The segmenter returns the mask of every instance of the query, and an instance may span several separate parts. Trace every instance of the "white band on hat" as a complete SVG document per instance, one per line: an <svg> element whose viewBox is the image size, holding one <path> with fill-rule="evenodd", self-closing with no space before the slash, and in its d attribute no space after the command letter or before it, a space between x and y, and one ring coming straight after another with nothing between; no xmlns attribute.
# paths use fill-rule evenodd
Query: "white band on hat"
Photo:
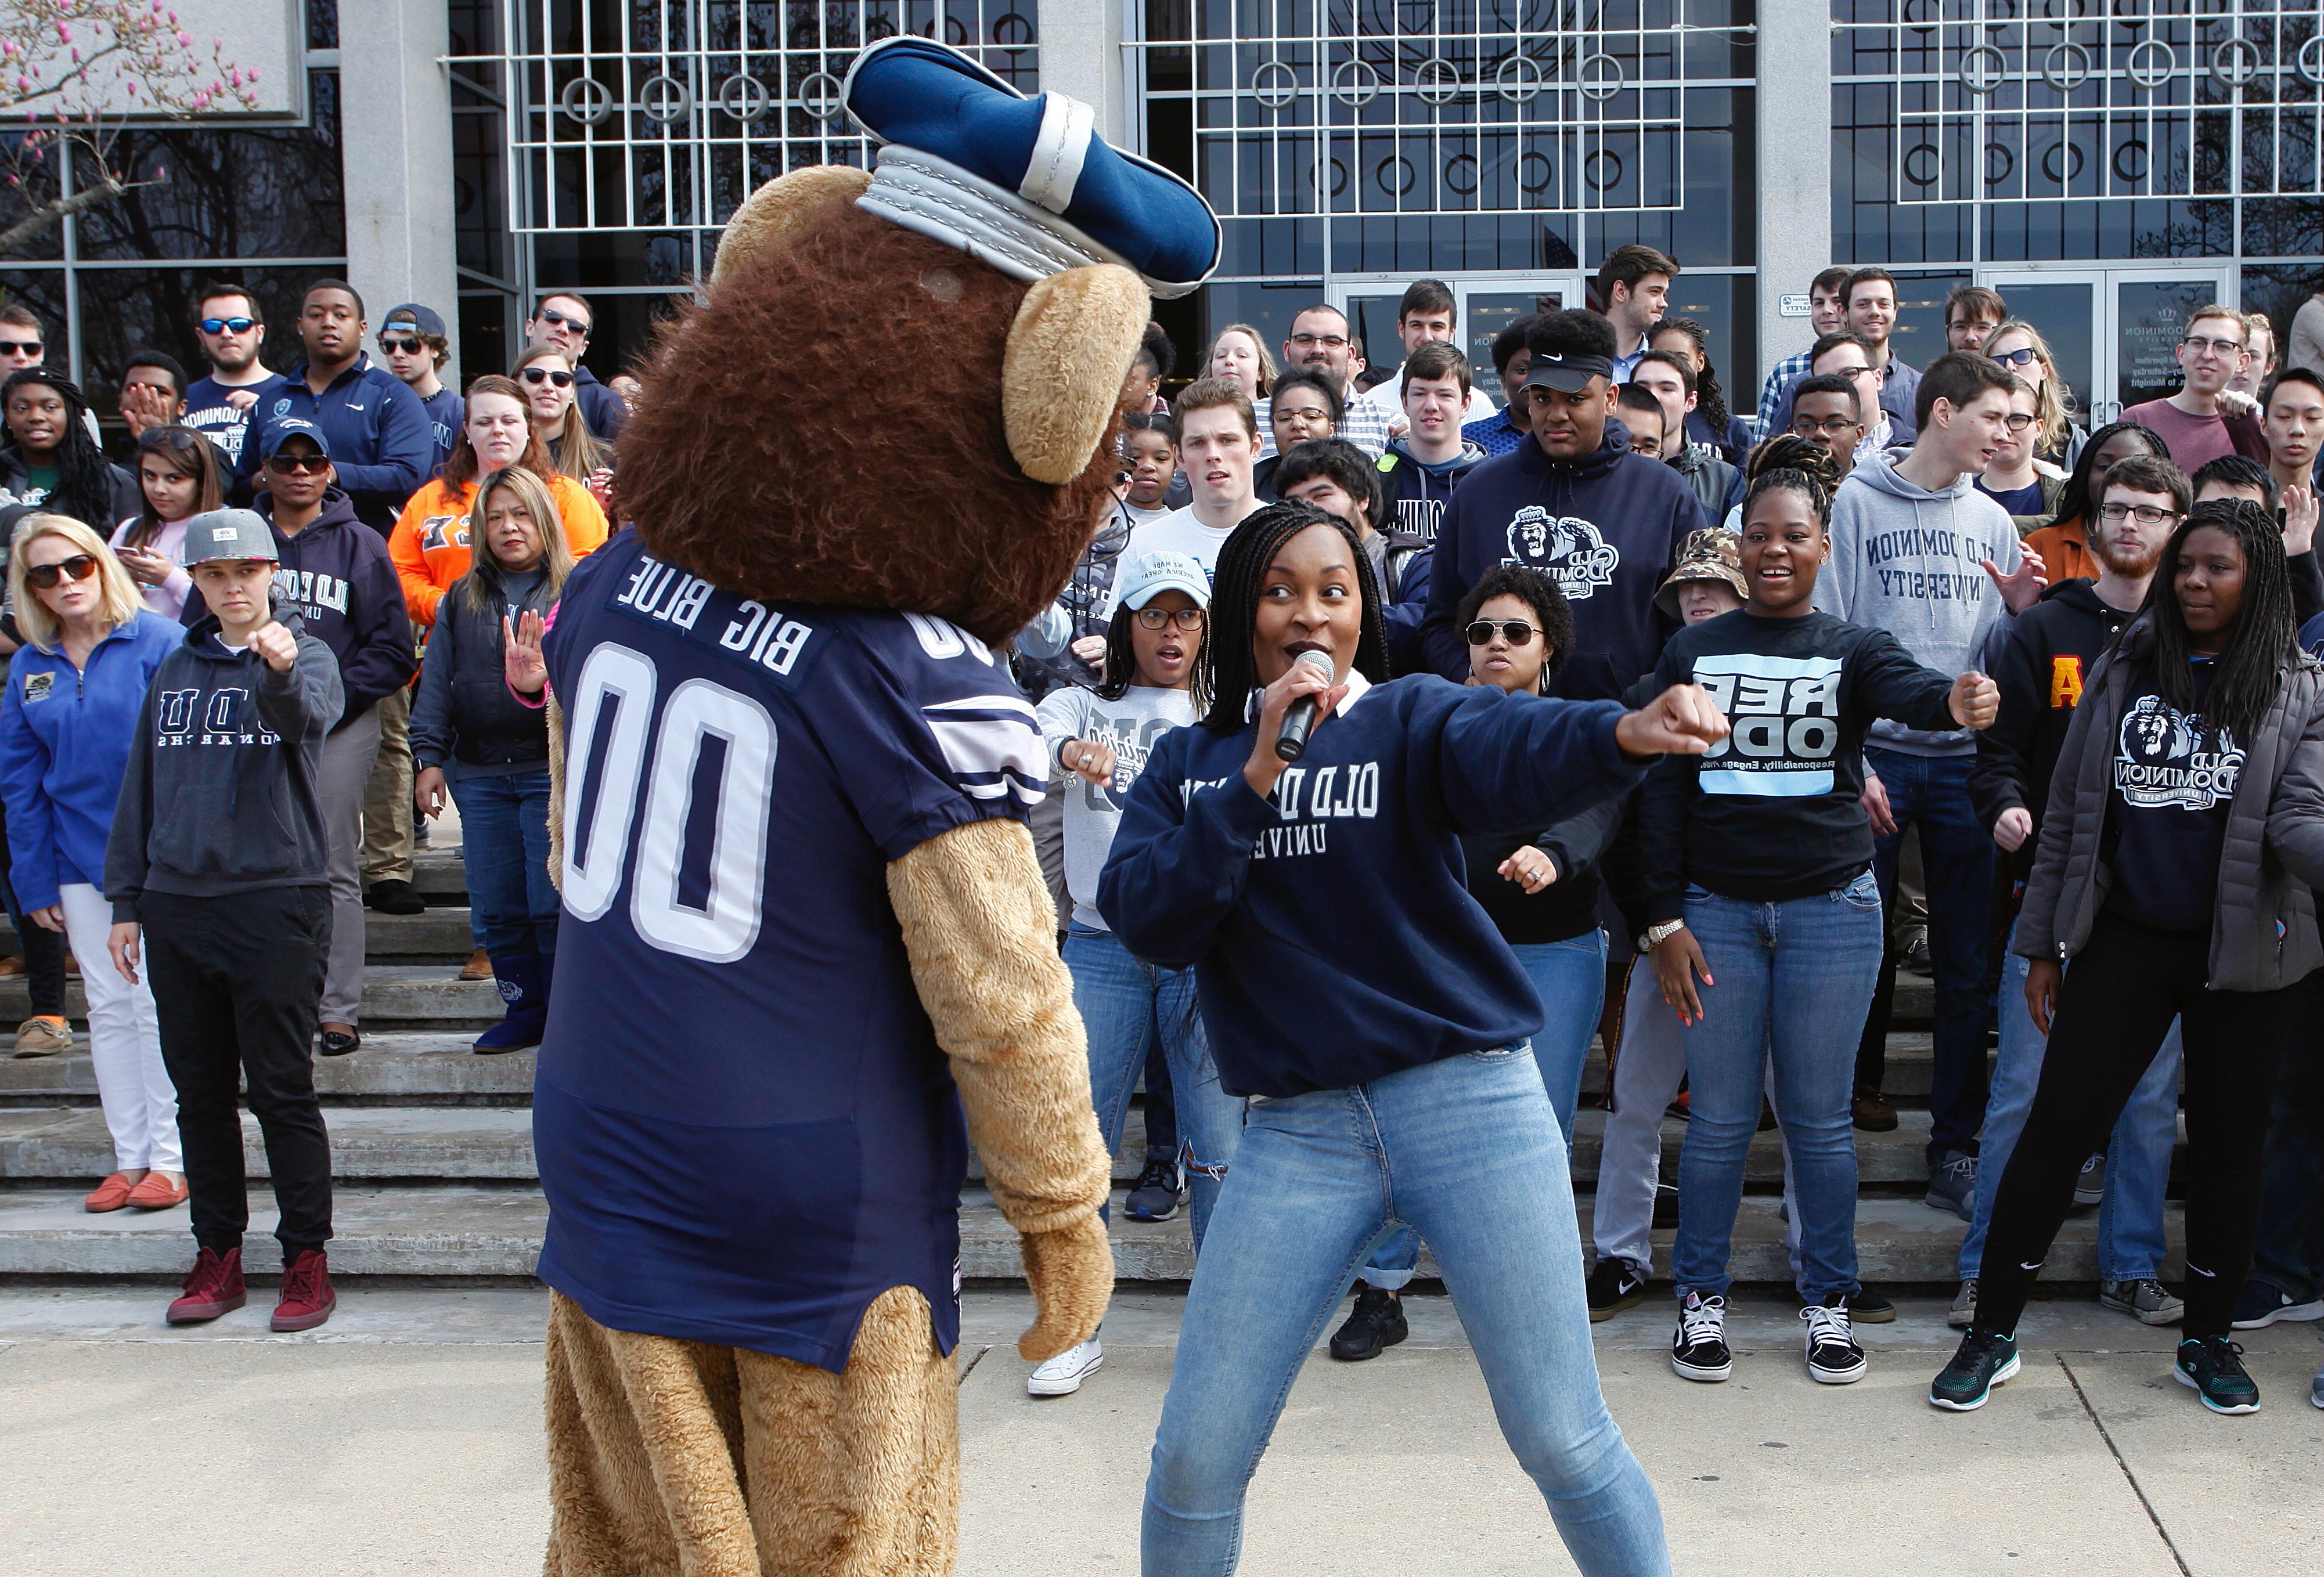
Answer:
<svg viewBox="0 0 2324 1577"><path fill-rule="evenodd" d="M1071 202L1090 145L1095 135L1095 112L1091 106L1053 90L1044 95L1044 114L1025 178L1019 189L1019 195L1056 214L1064 214Z"/></svg>

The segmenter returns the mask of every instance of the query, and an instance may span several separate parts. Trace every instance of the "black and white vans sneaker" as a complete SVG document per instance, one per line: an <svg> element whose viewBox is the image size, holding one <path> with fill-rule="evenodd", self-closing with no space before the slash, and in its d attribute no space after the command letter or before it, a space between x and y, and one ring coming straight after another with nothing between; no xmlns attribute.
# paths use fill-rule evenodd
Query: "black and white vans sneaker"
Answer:
<svg viewBox="0 0 2324 1577"><path fill-rule="evenodd" d="M1806 1323L1805 1359L1808 1373L1818 1383L1832 1385L1851 1384L1862 1378L1868 1369L1866 1355L1852 1335L1852 1323L1845 1293L1832 1293L1820 1305L1806 1305L1800 1312L1800 1318Z"/></svg>
<svg viewBox="0 0 2324 1577"><path fill-rule="evenodd" d="M1725 1382L1732 1373L1732 1356L1724 1336L1724 1296L1689 1293L1681 1303L1678 1325L1674 1338L1671 1362L1675 1373L1687 1379L1707 1383Z"/></svg>

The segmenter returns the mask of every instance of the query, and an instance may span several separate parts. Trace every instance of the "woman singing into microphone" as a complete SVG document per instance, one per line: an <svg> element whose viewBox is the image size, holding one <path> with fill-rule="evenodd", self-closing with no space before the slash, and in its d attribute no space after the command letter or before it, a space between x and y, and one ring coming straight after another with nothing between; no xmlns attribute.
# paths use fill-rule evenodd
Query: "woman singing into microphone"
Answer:
<svg viewBox="0 0 2324 1577"><path fill-rule="evenodd" d="M1222 548L1194 683L1204 722L1162 735L1130 798L1099 890L1099 909L1130 951L1157 964L1192 968L1223 1086L1249 1098L1243 1135L1190 1290L1146 1495L1142 1542L1145 1577L1215 1577L1235 1567L1245 1490L1299 1370L1371 1244L1396 1221L1413 1226L1434 1248L1513 1451L1540 1488L1582 1573L1658 1577L1671 1569L1655 1493L1602 1403L1591 1345L1565 1145L1527 1043L1545 1018L1528 978L1465 886L1460 835L1560 820L1634 784L1653 755L1701 752L1728 730L1703 691L1674 687L1641 711L1455 687L1430 675L1388 682L1377 579L1351 529L1313 507L1285 503L1250 515ZM1308 698L1320 719L1296 766L1277 757L1286 713Z"/></svg>

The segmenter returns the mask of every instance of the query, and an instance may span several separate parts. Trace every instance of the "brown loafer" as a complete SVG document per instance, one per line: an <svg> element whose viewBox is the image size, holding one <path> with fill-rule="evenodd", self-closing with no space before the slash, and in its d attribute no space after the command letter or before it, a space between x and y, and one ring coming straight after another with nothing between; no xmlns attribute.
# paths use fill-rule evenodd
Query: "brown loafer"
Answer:
<svg viewBox="0 0 2324 1577"><path fill-rule="evenodd" d="M132 1194L143 1184L133 1184L124 1173L116 1172L107 1176L84 1198L84 1210L95 1213L110 1213L123 1208L130 1203Z"/></svg>
<svg viewBox="0 0 2324 1577"><path fill-rule="evenodd" d="M463 981L479 981L494 979L493 972L488 951L478 947L456 977Z"/></svg>
<svg viewBox="0 0 2324 1577"><path fill-rule="evenodd" d="M130 1191L126 1202L130 1207L143 1211L169 1209L184 1203L189 1197L189 1187L182 1178L173 1180L168 1175L159 1171L152 1171Z"/></svg>
<svg viewBox="0 0 2324 1577"><path fill-rule="evenodd" d="M1852 1104L1852 1123L1859 1130L1873 1132L1894 1131L1898 1126L1898 1117L1895 1108L1879 1091L1865 1091L1857 1093Z"/></svg>

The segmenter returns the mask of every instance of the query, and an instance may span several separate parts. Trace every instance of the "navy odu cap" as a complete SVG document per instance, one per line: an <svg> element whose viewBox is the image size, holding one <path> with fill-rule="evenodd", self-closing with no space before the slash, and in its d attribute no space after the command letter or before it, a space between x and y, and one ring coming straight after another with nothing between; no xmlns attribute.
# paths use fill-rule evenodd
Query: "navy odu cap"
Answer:
<svg viewBox="0 0 2324 1577"><path fill-rule="evenodd" d="M388 313L382 327L382 333L407 322L419 335L448 337L445 320L431 309L418 303L407 303L396 307Z"/></svg>
<svg viewBox="0 0 2324 1577"><path fill-rule="evenodd" d="M188 521L182 546L182 559L188 566L213 560L276 560L279 557L272 530L266 520L251 509L227 508L198 514Z"/></svg>
<svg viewBox="0 0 2324 1577"><path fill-rule="evenodd" d="M293 438L304 438L312 442L322 456L327 458L331 453L327 435L318 425L300 418L280 415L271 420L263 429L261 440L261 460L272 458L285 442Z"/></svg>
<svg viewBox="0 0 2324 1577"><path fill-rule="evenodd" d="M1093 109L1055 91L1029 99L959 50L903 34L875 43L858 55L842 88L846 113L880 147L871 185L857 205L899 225L971 254L1006 274L1029 282L1091 263L1115 263L1139 274L1156 298L1189 294L1215 269L1220 251L1220 224L1201 196L1183 179L1157 164L1111 147L1096 134Z"/></svg>

